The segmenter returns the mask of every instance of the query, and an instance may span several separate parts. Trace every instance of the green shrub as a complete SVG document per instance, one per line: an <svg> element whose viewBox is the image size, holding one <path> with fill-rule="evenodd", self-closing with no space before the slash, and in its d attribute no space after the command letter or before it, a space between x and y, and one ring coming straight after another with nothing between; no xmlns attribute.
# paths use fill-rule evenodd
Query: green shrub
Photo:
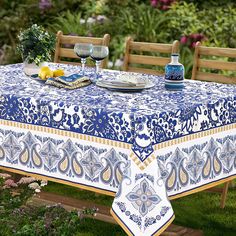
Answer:
<svg viewBox="0 0 236 236"><path fill-rule="evenodd" d="M156 42L162 42L166 40L167 36L167 32L164 30L166 25L170 19L170 17L165 15L164 13L157 9L153 8L148 5L141 4L136 6L132 8L122 9L119 14L117 18L117 22L118 32L123 35L132 35L135 39L139 41Z"/></svg>
<svg viewBox="0 0 236 236"><path fill-rule="evenodd" d="M38 65L42 62L51 60L51 52L54 51L55 47L55 35L49 33L42 27L35 24L34 23L31 27L23 31L18 35L19 41L17 48L22 57L23 61L27 61L28 63L32 63L34 62L37 66Z"/></svg>
<svg viewBox="0 0 236 236"><path fill-rule="evenodd" d="M80 12L76 13L71 13L68 9L67 11L60 15L61 16L56 16L54 20L54 24L51 25L53 26L49 26L55 33L59 30L60 30L65 34L71 34L71 33L80 35L84 35L88 34L88 32L86 28L86 25L81 24L80 20L82 19L81 14Z"/></svg>
<svg viewBox="0 0 236 236"><path fill-rule="evenodd" d="M94 215L98 209L94 208L90 209L86 208L80 212L75 211L67 212L61 205L38 207L40 206L30 206L26 204L28 200L46 184L45 181L37 181L33 178L29 177L22 177L17 183L13 180L11 175L0 172L0 235L9 236L15 235L18 236L36 236L59 235L70 236L78 233L82 218L87 215Z"/></svg>
<svg viewBox="0 0 236 236"><path fill-rule="evenodd" d="M36 207L24 207L18 208L4 215L0 213L0 234L6 236L16 235L17 236L36 236L59 235L70 236L76 234L80 225L81 220L78 216L78 212L74 211L68 213L61 205L54 205L56 206Z"/></svg>

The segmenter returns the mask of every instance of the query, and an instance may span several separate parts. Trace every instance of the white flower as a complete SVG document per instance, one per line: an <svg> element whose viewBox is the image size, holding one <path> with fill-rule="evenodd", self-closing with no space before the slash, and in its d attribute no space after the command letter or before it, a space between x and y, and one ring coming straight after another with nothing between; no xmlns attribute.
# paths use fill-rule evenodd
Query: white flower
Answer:
<svg viewBox="0 0 236 236"><path fill-rule="evenodd" d="M35 189L36 194L37 193L40 193L42 191L39 189Z"/></svg>
<svg viewBox="0 0 236 236"><path fill-rule="evenodd" d="M94 24L96 21L93 17L89 17L87 20L87 23L90 24Z"/></svg>
<svg viewBox="0 0 236 236"><path fill-rule="evenodd" d="M48 181L44 180L42 180L40 186L43 187L47 185L48 183Z"/></svg>
<svg viewBox="0 0 236 236"><path fill-rule="evenodd" d="M118 58L115 62L115 67L121 67L123 64L123 60L119 59Z"/></svg>
<svg viewBox="0 0 236 236"><path fill-rule="evenodd" d="M97 18L97 21L102 21L102 22L107 20L107 17L103 15L99 15L95 18Z"/></svg>
<svg viewBox="0 0 236 236"><path fill-rule="evenodd" d="M110 61L108 63L108 68L112 68L113 67L113 63L114 62Z"/></svg>
<svg viewBox="0 0 236 236"><path fill-rule="evenodd" d="M34 190L39 189L40 191L41 188L37 182L34 182L28 185L29 188Z"/></svg>
<svg viewBox="0 0 236 236"><path fill-rule="evenodd" d="M85 19L80 19L80 24L84 24L85 23Z"/></svg>

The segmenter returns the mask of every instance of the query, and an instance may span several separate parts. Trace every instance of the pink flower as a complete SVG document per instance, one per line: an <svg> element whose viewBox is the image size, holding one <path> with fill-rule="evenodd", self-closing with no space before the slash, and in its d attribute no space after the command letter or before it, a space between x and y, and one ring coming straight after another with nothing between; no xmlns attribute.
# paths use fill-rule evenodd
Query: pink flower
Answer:
<svg viewBox="0 0 236 236"><path fill-rule="evenodd" d="M11 178L11 175L6 173L0 173L0 178L6 179Z"/></svg>
<svg viewBox="0 0 236 236"><path fill-rule="evenodd" d="M150 3L151 1L151 6L153 7L157 7L162 10L166 10L170 9L170 6L176 1L174 0L151 0Z"/></svg>
<svg viewBox="0 0 236 236"><path fill-rule="evenodd" d="M193 49L196 45L196 42L192 42L191 46Z"/></svg>
<svg viewBox="0 0 236 236"><path fill-rule="evenodd" d="M169 0L161 0L159 1L165 4L169 4L168 5L172 2Z"/></svg>
<svg viewBox="0 0 236 236"><path fill-rule="evenodd" d="M158 0L151 0L151 5L152 7L156 7L158 3Z"/></svg>
<svg viewBox="0 0 236 236"><path fill-rule="evenodd" d="M52 7L52 3L51 0L40 0L39 3L39 9L42 11L44 11L51 8Z"/></svg>
<svg viewBox="0 0 236 236"><path fill-rule="evenodd" d="M18 182L18 184L29 184L35 181L36 181L36 179L32 177L22 177Z"/></svg>
<svg viewBox="0 0 236 236"><path fill-rule="evenodd" d="M199 33L194 33L196 34L191 34L190 37L195 41L200 41L204 39L204 35Z"/></svg>
<svg viewBox="0 0 236 236"><path fill-rule="evenodd" d="M198 34L191 34L189 37L196 40L198 36Z"/></svg>
<svg viewBox="0 0 236 236"><path fill-rule="evenodd" d="M198 34L197 39L197 41L201 41L204 40L205 36L202 34Z"/></svg>
<svg viewBox="0 0 236 236"><path fill-rule="evenodd" d="M167 10L171 7L167 5L163 5L162 7L161 5L161 10Z"/></svg>
<svg viewBox="0 0 236 236"><path fill-rule="evenodd" d="M7 179L4 183L4 186L2 187L6 188L17 187L18 185L14 182L15 181L11 179Z"/></svg>
<svg viewBox="0 0 236 236"><path fill-rule="evenodd" d="M197 42L200 41L206 40L206 38L203 34L199 33L194 33L186 36L182 36L180 40L181 43L186 45L190 47L190 48L194 48L195 47Z"/></svg>
<svg viewBox="0 0 236 236"><path fill-rule="evenodd" d="M182 36L180 40L180 43L185 44L188 42L188 36Z"/></svg>

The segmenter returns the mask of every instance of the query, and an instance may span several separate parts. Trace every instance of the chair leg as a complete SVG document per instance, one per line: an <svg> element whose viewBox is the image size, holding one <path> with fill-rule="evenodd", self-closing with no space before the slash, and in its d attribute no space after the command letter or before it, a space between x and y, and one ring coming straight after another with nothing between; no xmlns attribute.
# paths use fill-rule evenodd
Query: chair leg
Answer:
<svg viewBox="0 0 236 236"><path fill-rule="evenodd" d="M221 199L220 207L222 210L225 206L227 195L229 185L230 181L229 181L225 183L224 182L223 192L222 190Z"/></svg>

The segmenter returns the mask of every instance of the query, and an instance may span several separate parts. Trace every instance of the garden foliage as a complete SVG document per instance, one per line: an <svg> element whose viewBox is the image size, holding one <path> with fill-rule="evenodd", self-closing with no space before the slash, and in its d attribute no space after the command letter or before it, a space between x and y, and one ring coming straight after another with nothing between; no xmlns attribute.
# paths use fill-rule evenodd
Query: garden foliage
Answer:
<svg viewBox="0 0 236 236"><path fill-rule="evenodd" d="M23 61L27 61L29 63L34 63L38 66L41 62L50 61L51 61L51 53L54 51L55 47L55 36L54 34L50 34L46 31L44 30L42 26L39 26L35 24L34 23L31 27L23 31L18 35L19 43L17 47L17 49L21 55Z"/></svg>
<svg viewBox="0 0 236 236"><path fill-rule="evenodd" d="M11 63L20 61L20 58L15 55L15 49L17 42L17 35L21 29L25 29L34 23L44 26L54 34L60 29L66 34L90 36L101 36L105 33L111 34L110 55L109 60L112 61L108 64L112 67L119 64L115 62L123 57L124 41L127 36L131 35L136 40L140 41L170 43L177 39L181 41L181 62L185 65L186 69L187 77L190 77L193 52L196 41L200 40L204 45L222 47L236 47L236 2L232 0L219 1L211 0L205 1L201 0L197 1L191 0L119 0L115 1L109 0L90 0L86 1L78 0L21 0L17 1L9 0L2 0L0 4L0 63L3 64Z"/></svg>
<svg viewBox="0 0 236 236"><path fill-rule="evenodd" d="M15 235L18 236L46 236L51 235L66 236L77 235L83 217L87 215L94 215L98 209L94 208L90 209L86 208L80 211L75 211L67 212L61 205L41 206L35 206L32 204L26 204L35 193L40 192L40 189L48 183L45 181L39 181L31 177L23 177L16 183L10 174L0 172L0 235L9 236Z"/></svg>

